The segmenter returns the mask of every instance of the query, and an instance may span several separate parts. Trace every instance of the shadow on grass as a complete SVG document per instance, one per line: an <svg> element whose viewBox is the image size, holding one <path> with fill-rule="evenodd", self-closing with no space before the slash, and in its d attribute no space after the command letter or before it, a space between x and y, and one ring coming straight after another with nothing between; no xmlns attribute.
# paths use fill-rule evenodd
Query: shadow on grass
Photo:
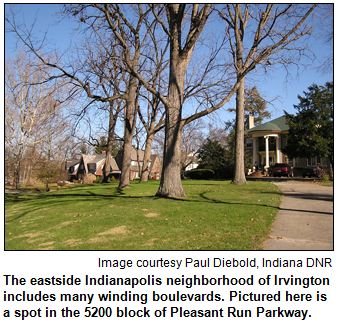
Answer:
<svg viewBox="0 0 337 325"><path fill-rule="evenodd" d="M246 203L239 202L223 201L218 200L206 197L206 195L205 194L209 192L202 192L204 193L200 193L199 195L204 201L201 202L207 201L206 202L208 201L212 203L218 204L237 205L255 206L264 207L269 207L279 209L279 207L276 207L272 205L264 204ZM279 194L277 193L272 193L275 194Z"/></svg>
<svg viewBox="0 0 337 325"><path fill-rule="evenodd" d="M164 198L153 195L134 195L116 187L110 188L108 194L98 193L88 187L75 189L80 191L73 194L71 190L57 192L29 193L7 194L5 199L6 205L21 203L28 203L28 205L25 212L14 214L16 215L5 222L11 222L20 219L28 214L43 208L49 207L56 210L61 206L70 205L68 206L81 202L95 202L99 201L103 206L106 202L113 203L116 199L123 202L128 206L128 201L147 198L150 202L156 202L160 200L167 200L179 202L233 205L240 205L264 207L269 207L277 209L280 208L273 205L247 202L236 202L232 200L220 200L207 197L207 190L199 194L199 198ZM220 186L217 184L206 182L197 183L198 186ZM282 193L269 191L267 192L263 192L260 194L276 194L283 195ZM159 185L153 183L153 185Z"/></svg>

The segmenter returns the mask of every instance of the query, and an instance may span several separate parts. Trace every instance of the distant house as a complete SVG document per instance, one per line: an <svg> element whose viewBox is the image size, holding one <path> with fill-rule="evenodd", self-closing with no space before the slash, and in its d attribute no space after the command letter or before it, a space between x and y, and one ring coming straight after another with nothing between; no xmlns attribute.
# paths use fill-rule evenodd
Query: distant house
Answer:
<svg viewBox="0 0 337 325"><path fill-rule="evenodd" d="M143 150L138 150L138 154L137 156L137 151L134 147L133 149L132 147L131 156L130 181L131 180L132 180L140 178L140 174L143 167L144 159L144 155L145 151ZM151 155L150 160L148 164L149 174L149 179L160 179L162 170L160 162L159 157L158 155ZM116 157L116 161L121 171L122 168L122 164L123 150L120 150L117 155Z"/></svg>
<svg viewBox="0 0 337 325"><path fill-rule="evenodd" d="M81 157L75 157L75 158L71 160L67 160L65 164L65 168L68 173L69 177L71 181L75 179L77 179L77 173L79 165L79 163L81 159Z"/></svg>
<svg viewBox="0 0 337 325"><path fill-rule="evenodd" d="M284 162L287 163L293 167L316 165L328 166L330 163L328 158L317 157L299 158L289 159L286 155L282 153L281 149L285 147L287 142L287 138L289 131L289 127L286 122L286 117L282 116L258 126L254 127L254 116L248 116L248 128L245 132L245 150L251 155L250 163L254 165L256 161L259 166L264 166L267 168L276 163L280 163Z"/></svg>
<svg viewBox="0 0 337 325"><path fill-rule="evenodd" d="M197 168L199 164L199 160L195 153L196 152L191 152L187 153L187 154L184 162L186 167L185 166L185 171L189 171L190 170L195 169Z"/></svg>
<svg viewBox="0 0 337 325"><path fill-rule="evenodd" d="M151 155L150 159L151 163L149 169L149 179L152 179L157 180L161 178L162 170L162 166L158 155Z"/></svg>
<svg viewBox="0 0 337 325"><path fill-rule="evenodd" d="M79 160L71 160L66 162L66 167L71 180L75 179L80 180L78 179L82 179L87 175L92 174L96 176L103 177L104 175L104 170L106 159L106 153L94 155L88 155L82 154ZM110 169L110 177L114 176L115 180L119 180L120 171L114 158L112 158Z"/></svg>

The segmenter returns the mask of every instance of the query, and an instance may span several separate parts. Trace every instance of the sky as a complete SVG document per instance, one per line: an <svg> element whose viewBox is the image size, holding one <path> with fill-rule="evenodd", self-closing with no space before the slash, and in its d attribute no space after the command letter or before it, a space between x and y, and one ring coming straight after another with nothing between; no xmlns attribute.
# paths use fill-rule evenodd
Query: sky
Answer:
<svg viewBox="0 0 337 325"><path fill-rule="evenodd" d="M325 57L332 51L332 44L330 47L323 42L316 43L312 42L311 47L318 59L314 64L298 74L295 70L291 71L291 80L286 81L286 72L281 68L275 71L272 76L266 78L262 75L246 81L251 86L256 85L261 95L267 100L271 100L277 96L278 100L274 101L274 106L267 106L272 115L272 119L280 116L284 114L284 110L292 114L297 114L293 106L299 103L298 95L303 95L303 91L307 91L309 86L315 83L319 85L323 85L328 81L333 80L333 70L324 73L316 68L323 62ZM20 14L17 16L18 22L24 20L28 26L35 20L34 33L37 37L41 37L46 32L49 40L61 49L65 49L69 46L73 29L78 25L66 19L58 23L58 19L55 14L60 8L60 4L22 4L15 7L20 10ZM5 54L6 56L12 53L15 47L16 41L13 35L5 33ZM235 115L226 112L226 109L235 105L234 98L226 106L219 111L217 116L224 120L234 119ZM7 4L4 9L8 12L9 7Z"/></svg>

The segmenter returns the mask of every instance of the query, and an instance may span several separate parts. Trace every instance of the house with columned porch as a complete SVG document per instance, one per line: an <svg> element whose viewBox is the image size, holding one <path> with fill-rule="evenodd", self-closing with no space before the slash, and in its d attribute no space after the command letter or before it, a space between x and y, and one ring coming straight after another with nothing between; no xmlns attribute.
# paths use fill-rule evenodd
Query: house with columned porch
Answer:
<svg viewBox="0 0 337 325"><path fill-rule="evenodd" d="M250 155L250 162L253 166L257 162L259 166L263 166L266 168L276 163L287 163L294 167L303 167L313 165L319 165L328 167L330 163L328 158L314 157L289 159L286 155L282 153L281 149L285 147L287 142L287 138L289 131L289 126L287 125L285 115L255 127L254 124L254 116L248 116L247 123L247 130L245 130L245 149Z"/></svg>

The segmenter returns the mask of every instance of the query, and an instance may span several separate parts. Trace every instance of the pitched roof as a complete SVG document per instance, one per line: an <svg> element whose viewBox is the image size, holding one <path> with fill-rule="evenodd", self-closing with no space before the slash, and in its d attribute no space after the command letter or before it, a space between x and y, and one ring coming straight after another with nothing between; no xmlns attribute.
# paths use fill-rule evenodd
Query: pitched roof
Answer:
<svg viewBox="0 0 337 325"><path fill-rule="evenodd" d="M286 118L285 115L270 121L262 124L253 128L246 130L245 133L246 134L253 132L264 131L285 131L289 130L289 127L286 122Z"/></svg>
<svg viewBox="0 0 337 325"><path fill-rule="evenodd" d="M131 156L131 160L136 161L137 161L137 150L133 148L132 147ZM144 155L145 151L143 150L138 150L139 160L139 161L143 161L144 159Z"/></svg>
<svg viewBox="0 0 337 325"><path fill-rule="evenodd" d="M71 160L67 160L66 163L66 169L69 170L69 168L78 164L79 164L80 160L81 159L75 159Z"/></svg>
<svg viewBox="0 0 337 325"><path fill-rule="evenodd" d="M119 171L119 168L114 158L112 156L111 164L112 170L115 171Z"/></svg>
<svg viewBox="0 0 337 325"><path fill-rule="evenodd" d="M151 163L149 167L149 172L151 172L154 166L154 164L158 156L158 163L159 161L159 156L158 154L154 154L150 156L150 161Z"/></svg>
<svg viewBox="0 0 337 325"><path fill-rule="evenodd" d="M106 160L106 154L88 155L84 155L83 153L82 158L83 156L83 162L86 173L88 173L87 164L96 164L96 168L95 172L102 166L103 166ZM112 156L111 165L113 171L117 170L118 171L119 169L116 162L114 158Z"/></svg>

